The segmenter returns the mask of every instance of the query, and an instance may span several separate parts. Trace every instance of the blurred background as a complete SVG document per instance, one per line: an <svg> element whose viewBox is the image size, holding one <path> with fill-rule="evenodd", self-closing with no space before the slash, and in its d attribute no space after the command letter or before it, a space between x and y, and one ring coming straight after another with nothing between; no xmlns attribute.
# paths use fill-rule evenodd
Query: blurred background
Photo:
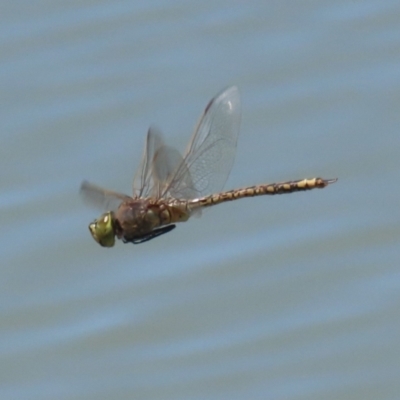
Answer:
<svg viewBox="0 0 400 400"><path fill-rule="evenodd" d="M0 16L0 166L1 255L0 270L0 395L1 399L308 399L400 399L400 222L399 201L400 117L400 3L392 0L268 1L79 1L2 1ZM199 116L210 99L225 86L237 84L242 96L242 122L236 160L225 189L263 183L314 177L339 178L338 183L323 190L281 196L253 198L218 206L162 237L139 246L118 243L113 249L103 249L93 241L86 226L101 213L84 205L78 193L83 178L129 195L149 124L160 127L169 143L183 151Z"/></svg>

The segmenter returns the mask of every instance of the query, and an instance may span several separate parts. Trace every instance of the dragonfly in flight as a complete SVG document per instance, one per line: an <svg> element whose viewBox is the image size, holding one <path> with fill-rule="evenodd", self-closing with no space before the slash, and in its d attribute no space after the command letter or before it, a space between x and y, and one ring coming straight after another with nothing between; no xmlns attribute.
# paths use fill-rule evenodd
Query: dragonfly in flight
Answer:
<svg viewBox="0 0 400 400"><path fill-rule="evenodd" d="M114 247L116 237L126 243L140 244L173 230L176 223L187 221L191 216L200 214L203 209L229 201L263 195L273 195L324 188L338 179L314 178L258 185L227 191L221 191L227 179L233 164L240 125L241 115L240 95L237 87L232 86L217 94L207 105L199 121L183 156L174 148L166 145L159 131L153 127L148 130L145 147L140 166L136 173L133 183L133 195L130 196L105 189L85 181L81 185L81 195L93 205L99 206L106 212L89 225L90 232L95 241L104 247Z"/></svg>

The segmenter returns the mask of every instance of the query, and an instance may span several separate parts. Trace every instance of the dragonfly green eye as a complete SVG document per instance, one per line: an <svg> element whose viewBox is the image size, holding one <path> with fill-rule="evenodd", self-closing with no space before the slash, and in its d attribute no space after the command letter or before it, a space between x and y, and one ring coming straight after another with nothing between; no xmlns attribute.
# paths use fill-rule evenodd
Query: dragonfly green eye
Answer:
<svg viewBox="0 0 400 400"><path fill-rule="evenodd" d="M94 240L104 247L113 247L115 243L115 234L113 226L113 216L111 212L109 212L104 214L98 219L93 222L89 225L89 229Z"/></svg>

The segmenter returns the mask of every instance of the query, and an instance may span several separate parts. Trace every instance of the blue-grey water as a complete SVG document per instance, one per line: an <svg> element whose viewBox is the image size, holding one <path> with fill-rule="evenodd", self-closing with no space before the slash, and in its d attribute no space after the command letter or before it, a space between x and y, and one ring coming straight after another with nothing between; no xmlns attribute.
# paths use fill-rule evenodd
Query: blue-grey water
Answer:
<svg viewBox="0 0 400 400"><path fill-rule="evenodd" d="M389 0L203 2L63 1L4 1L0 8L0 215L0 399L23 399L175 399L400 399L400 24L400 3ZM78 191L83 178L115 190L130 193L134 171L139 162L147 128L152 122L161 128L169 142L183 151L197 119L211 96L231 83L239 86L244 107L236 160L226 188L309 177L339 178L339 182L323 190L273 197L260 197L221 205L184 224L167 235L140 246L118 244L112 249L103 249L92 240L86 225L100 214L83 203Z"/></svg>

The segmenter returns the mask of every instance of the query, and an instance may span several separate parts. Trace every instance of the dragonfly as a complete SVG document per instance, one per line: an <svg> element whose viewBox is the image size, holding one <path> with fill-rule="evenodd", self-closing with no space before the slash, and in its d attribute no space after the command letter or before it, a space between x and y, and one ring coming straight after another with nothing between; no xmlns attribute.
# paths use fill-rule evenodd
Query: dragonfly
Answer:
<svg viewBox="0 0 400 400"><path fill-rule="evenodd" d="M174 229L178 223L187 221L190 217L201 214L204 209L230 201L262 195L275 195L309 190L317 188L322 189L337 181L337 179L312 178L275 183L263 184L221 192L233 165L237 144L241 119L241 104L239 90L235 85L222 91L209 101L196 126L183 156L173 147L166 145L162 135L156 127L150 127L147 134L144 152L140 164L133 181L133 195L128 195L105 189L86 181L82 183L80 191L85 200L103 209L104 213L88 226L94 240L103 247L114 247L116 238L126 243L140 244L160 236Z"/></svg>

